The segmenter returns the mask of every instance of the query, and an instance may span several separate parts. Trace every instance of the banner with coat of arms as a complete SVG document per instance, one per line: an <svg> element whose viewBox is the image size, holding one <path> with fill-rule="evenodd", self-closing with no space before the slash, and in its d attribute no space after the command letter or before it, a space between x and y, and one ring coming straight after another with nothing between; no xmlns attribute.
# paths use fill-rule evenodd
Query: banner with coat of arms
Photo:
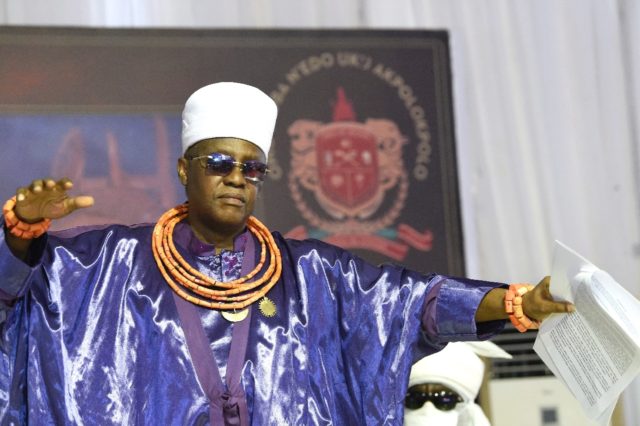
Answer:
<svg viewBox="0 0 640 426"><path fill-rule="evenodd" d="M129 223L149 221L185 196L175 177L174 159L179 155L180 110L187 96L198 87L216 81L240 81L257 86L272 96L280 108L269 165L271 171L262 191L256 212L270 228L292 238L316 238L348 249L375 263L396 262L417 270L464 275L457 181L448 39L445 31L159 30L107 30L0 28L0 129L6 154L0 162L4 177L0 189L5 198L27 179L64 173L74 178L77 190L96 194L96 208L80 213L69 225L115 221ZM125 209L122 200L138 200Z"/></svg>

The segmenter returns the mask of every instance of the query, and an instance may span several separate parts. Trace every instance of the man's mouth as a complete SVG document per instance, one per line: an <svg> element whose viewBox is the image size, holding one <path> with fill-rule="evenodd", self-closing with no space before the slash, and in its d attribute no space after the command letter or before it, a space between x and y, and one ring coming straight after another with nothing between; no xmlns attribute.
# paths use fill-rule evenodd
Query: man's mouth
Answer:
<svg viewBox="0 0 640 426"><path fill-rule="evenodd" d="M220 199L226 204L236 205L238 206L242 206L246 203L245 197L239 194L225 194L218 197Z"/></svg>

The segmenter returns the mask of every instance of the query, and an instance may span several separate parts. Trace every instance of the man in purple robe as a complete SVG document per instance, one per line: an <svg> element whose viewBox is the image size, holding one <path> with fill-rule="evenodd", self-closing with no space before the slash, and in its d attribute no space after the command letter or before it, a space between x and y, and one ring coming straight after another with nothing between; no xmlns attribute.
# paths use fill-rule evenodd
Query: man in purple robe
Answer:
<svg viewBox="0 0 640 426"><path fill-rule="evenodd" d="M289 240L274 232L265 264L260 255L262 242L247 227L264 176L277 110L272 100L258 89L238 83L216 83L196 91L187 101L183 115L183 156L178 161L178 173L188 198L187 216L168 232L176 251L163 260L152 243L156 235L154 225L93 227L46 233L22 232L94 204L90 196L69 196L70 180L37 180L17 191L14 203L5 211L6 222L0 236L0 414L3 424L295 425L304 424L371 425L402 424L403 403L412 361L443 348L449 341L486 339L503 329L506 317L504 284L413 272L396 265L374 266L342 249L315 240ZM551 300L547 278L521 298L522 312L535 321L552 313L572 311L572 305ZM194 273L173 282L170 260L181 259L190 267L220 283L239 282L236 297L223 284L211 287L216 296L201 303L189 285L195 285ZM263 284L249 291L253 279L238 282L257 266L275 263L282 259L273 284ZM261 303L248 303L255 293ZM237 309L220 308L245 304Z"/></svg>

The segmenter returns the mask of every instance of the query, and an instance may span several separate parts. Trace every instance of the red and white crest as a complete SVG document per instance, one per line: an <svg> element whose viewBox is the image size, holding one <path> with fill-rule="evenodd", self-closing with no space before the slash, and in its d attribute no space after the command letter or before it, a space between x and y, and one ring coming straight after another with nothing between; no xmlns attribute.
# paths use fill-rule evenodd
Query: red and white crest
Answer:
<svg viewBox="0 0 640 426"><path fill-rule="evenodd" d="M323 126L315 136L315 150L320 189L325 197L344 210L359 210L374 198L379 190L378 179L378 151L375 135L365 126L359 123L339 122Z"/></svg>
<svg viewBox="0 0 640 426"><path fill-rule="evenodd" d="M385 118L368 119L363 123L356 121L355 113L342 88L338 88L336 101L333 111L333 122L326 123L305 119L296 120L288 129L291 140L291 169L289 180L291 192L297 207L311 224L329 232L362 232L365 228L369 233L390 225L398 215L404 204L408 182L402 159L402 146L407 143L395 123ZM372 222L363 222L376 215L385 198L386 192L396 187L397 202L393 203L394 207L381 218ZM312 193L317 203L332 220L325 220L311 210L305 199L304 191Z"/></svg>

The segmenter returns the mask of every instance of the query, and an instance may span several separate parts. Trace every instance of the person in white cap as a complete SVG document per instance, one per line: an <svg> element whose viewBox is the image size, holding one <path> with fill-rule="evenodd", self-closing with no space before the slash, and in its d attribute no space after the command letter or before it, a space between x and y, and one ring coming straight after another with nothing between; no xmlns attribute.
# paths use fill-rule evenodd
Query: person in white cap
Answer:
<svg viewBox="0 0 640 426"><path fill-rule="evenodd" d="M182 154L176 167L188 201L166 212L156 224L78 229L47 233L49 222L94 204L90 195L70 196L70 180L40 179L22 188L3 206L4 230L0 234L0 416L5 424L102 424L204 425L401 424L406 386L413 357L436 352L449 341L485 339L500 331L508 317L524 330L553 312L567 312L572 306L551 300L546 279L527 293L501 284L429 274L425 275L393 265L374 266L340 248L316 241L291 241L271 232L251 214L268 169L266 164L277 114L276 104L256 87L224 81L200 88L187 99L183 113Z"/></svg>
<svg viewBox="0 0 640 426"><path fill-rule="evenodd" d="M404 426L413 426L436 425L441 426L491 426L489 421L480 407L475 402L484 378L485 364L481 357L494 358L512 358L509 354L493 343L488 341L480 342L452 342L439 352L423 358L414 364L411 369L407 394L405 400L405 411Z"/></svg>

